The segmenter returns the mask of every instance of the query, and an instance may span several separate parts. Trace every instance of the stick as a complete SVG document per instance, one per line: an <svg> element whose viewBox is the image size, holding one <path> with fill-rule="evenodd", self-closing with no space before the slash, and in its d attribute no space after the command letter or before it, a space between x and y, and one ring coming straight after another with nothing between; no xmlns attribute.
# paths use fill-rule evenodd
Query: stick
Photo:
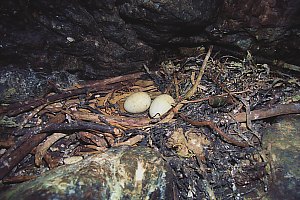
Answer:
<svg viewBox="0 0 300 200"><path fill-rule="evenodd" d="M40 167L41 163L42 165L42 160L46 153L49 148L56 142L62 138L66 136L66 134L60 133L54 133L48 137L47 138L45 141L37 146L35 156L35 163L37 167Z"/></svg>
<svg viewBox="0 0 300 200"><path fill-rule="evenodd" d="M275 107L266 109L262 109L251 111L248 117L249 117L249 120L256 120L273 117L281 115L290 114L295 114L300 113L300 103L292 103L290 104L286 104L278 105ZM235 121L232 121L232 123L237 122L246 122L247 119L246 112L242 112L244 113L240 113L235 116L234 117Z"/></svg>
<svg viewBox="0 0 300 200"><path fill-rule="evenodd" d="M97 130L102 132L113 133L113 134L119 131L113 127L108 125L91 122L80 121L76 121L72 123L48 123L48 124L26 129L24 128L14 133L14 135L24 135L28 133L35 134L42 133L61 132L72 132L82 130Z"/></svg>
<svg viewBox="0 0 300 200"><path fill-rule="evenodd" d="M199 73L195 83L192 88L188 91L184 98L185 99L187 99L194 95L194 94L197 90L198 85L199 85L205 70L207 63L212 51L213 47L212 44L209 48L209 49L202 64L202 66Z"/></svg>
<svg viewBox="0 0 300 200"><path fill-rule="evenodd" d="M81 94L85 94L89 92L107 93L111 91L114 87L113 83L117 83L134 79L141 77L144 73L134 73L136 74L131 74L123 76L120 76L108 79L101 80L97 82L90 84L83 85L83 87L81 88L66 91L62 93L48 96L49 97L35 99L33 100L20 103L16 103L11 105L7 108L5 109L1 108L0 110L0 114L7 112L7 116L11 117L30 110L37 107L42 105L51 103L64 99L80 95Z"/></svg>
<svg viewBox="0 0 300 200"><path fill-rule="evenodd" d="M180 117L189 123L196 126L208 126L212 129L216 131L226 142L233 144L237 146L244 147L248 147L249 145L248 143L239 141L227 135L219 128L212 122L210 121L196 121L189 119L185 116L181 114L179 114Z"/></svg>
<svg viewBox="0 0 300 200"><path fill-rule="evenodd" d="M66 123L50 123L48 124L26 129L25 128L21 129L14 133L16 135L23 135L15 145L6 151L4 155L0 159L0 180L6 175L35 147L49 134L46 133L57 132L71 132L79 130L98 130L104 132L112 133L114 134L118 134L118 130L113 127L106 125L99 124L91 122L76 121L68 124Z"/></svg>
<svg viewBox="0 0 300 200"><path fill-rule="evenodd" d="M33 148L37 146L47 135L46 133L42 133L44 134L33 135L30 137L17 148L11 151L7 151L0 159L0 179L1 179L7 175L17 164L23 160L25 156L31 152Z"/></svg>
<svg viewBox="0 0 300 200"><path fill-rule="evenodd" d="M195 103L204 101L208 100L212 97L215 97L213 96L209 96L211 97L200 98L202 99L189 100L185 100L181 101L181 103L186 104L191 103ZM245 90L244 91L232 92L229 93L233 94L239 94L248 92L251 90ZM227 93L221 93L223 94L215 95L216 96L223 96L221 97L226 96L229 94Z"/></svg>
<svg viewBox="0 0 300 200"><path fill-rule="evenodd" d="M2 179L2 183L7 184L12 184L19 183L27 181L34 179L35 179L38 177L34 175L24 175L26 176L21 176L7 177Z"/></svg>

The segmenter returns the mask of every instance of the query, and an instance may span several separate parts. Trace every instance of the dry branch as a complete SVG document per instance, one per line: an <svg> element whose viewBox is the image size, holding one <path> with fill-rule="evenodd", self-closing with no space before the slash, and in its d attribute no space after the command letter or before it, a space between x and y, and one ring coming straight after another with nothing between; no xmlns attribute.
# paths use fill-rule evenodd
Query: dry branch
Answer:
<svg viewBox="0 0 300 200"><path fill-rule="evenodd" d="M42 164L42 160L46 153L49 148L57 141L62 138L66 136L66 134L60 133L54 133L48 137L45 141L37 146L35 156L35 163L38 167Z"/></svg>
<svg viewBox="0 0 300 200"><path fill-rule="evenodd" d="M200 70L199 74L194 85L193 86L187 93L184 98L184 99L188 99L194 95L197 90L198 86L199 85L205 70L208 60L210 57L213 47L212 44L209 48L209 49L202 64L202 66Z"/></svg>
<svg viewBox="0 0 300 200"><path fill-rule="evenodd" d="M12 150L8 150L0 159L0 179L1 179L9 173L18 163L22 161L25 156L31 152L33 148L37 146L47 135L46 133L42 133L44 134L33 135L26 140L17 148L13 148Z"/></svg>
<svg viewBox="0 0 300 200"><path fill-rule="evenodd" d="M65 123L56 124L58 123L52 123L31 128L26 129L24 128L19 130L14 133L16 135L23 135L15 145L6 151L4 155L0 159L0 180L6 175L35 147L47 137L47 133L58 132L71 132L81 130L97 130L102 132L106 132L114 134L118 134L120 132L116 128L106 125L99 124L91 122L76 121L70 124Z"/></svg>
<svg viewBox="0 0 300 200"><path fill-rule="evenodd" d="M12 184L19 183L31 180L36 178L38 176L33 175L30 175L26 176L20 176L6 177L2 179L2 183L7 184Z"/></svg>
<svg viewBox="0 0 300 200"><path fill-rule="evenodd" d="M132 146L143 140L145 136L143 135L137 135L133 137L128 139L129 140L127 140L123 142L115 143L113 146L115 147L125 145Z"/></svg>
<svg viewBox="0 0 300 200"><path fill-rule="evenodd" d="M149 125L151 121L149 118L145 117L134 118L132 117L118 116L102 115L98 115L100 121L110 124L110 125L119 127L119 126L127 128L135 128L147 126Z"/></svg>
<svg viewBox="0 0 300 200"><path fill-rule="evenodd" d="M25 112L42 105L51 103L68 98L77 96L83 94L91 93L95 92L99 93L103 93L105 94L112 91L115 86L114 84L119 83L123 81L127 81L139 78L144 74L142 73L134 73L136 74L132 74L121 76L116 77L108 79L101 80L97 82L90 84L83 85L82 88L81 88L65 91L61 93L48 96L44 98L35 99L30 101L23 102L10 105L10 106L5 109L1 108L0 110L0 114L6 113L7 116L15 116L23 112Z"/></svg>
<svg viewBox="0 0 300 200"><path fill-rule="evenodd" d="M212 122L210 121L196 121L189 119L185 116L181 114L179 114L180 117L189 123L195 126L207 126L211 128L211 129L215 131L227 142L237 146L244 147L248 147L249 145L249 144L245 142L239 141L231 137L226 134Z"/></svg>
<svg viewBox="0 0 300 200"><path fill-rule="evenodd" d="M255 110L250 112L249 117L248 115L249 120L256 120L268 118L277 116L281 115L290 114L295 114L300 113L300 104L298 103L290 103L292 104L287 104L277 105L277 106L272 108ZM236 115L234 118L237 122L246 122L247 118L246 112L244 112Z"/></svg>
<svg viewBox="0 0 300 200"><path fill-rule="evenodd" d="M108 125L95 123L91 122L77 121L75 121L71 123L48 123L48 124L26 129L24 128L14 133L14 135L24 135L27 133L37 134L39 133L64 132L64 133L69 132L84 130L98 130L98 131L111 133L113 134L119 132L113 127Z"/></svg>

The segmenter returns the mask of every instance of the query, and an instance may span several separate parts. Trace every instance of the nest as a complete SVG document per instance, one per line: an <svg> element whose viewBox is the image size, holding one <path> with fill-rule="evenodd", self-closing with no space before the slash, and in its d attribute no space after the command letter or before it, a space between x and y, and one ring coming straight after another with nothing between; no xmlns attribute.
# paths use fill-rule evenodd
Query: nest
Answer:
<svg viewBox="0 0 300 200"><path fill-rule="evenodd" d="M261 199L268 184L268 153L261 147L263 134L262 129L268 126L270 118L284 114L299 113L299 80L287 74L271 70L267 64L256 64L250 53L243 61L234 57L213 55L211 46L207 51L203 48L198 48L196 56L168 60L162 63L159 71L152 72L145 66L145 73L137 73L91 82L65 89L56 88L55 92L50 93L45 97L0 107L2 130L0 143L2 155L0 159L0 177L5 184L23 182L37 177L45 171L74 162L92 154L105 152L109 148L125 145L134 146L138 145L149 146L159 151L174 171L179 199L227 199L251 196ZM131 93L145 91L153 98L163 93L172 95L177 104L166 114L158 119L151 119L146 112L139 114L129 114L124 110L123 103Z"/></svg>

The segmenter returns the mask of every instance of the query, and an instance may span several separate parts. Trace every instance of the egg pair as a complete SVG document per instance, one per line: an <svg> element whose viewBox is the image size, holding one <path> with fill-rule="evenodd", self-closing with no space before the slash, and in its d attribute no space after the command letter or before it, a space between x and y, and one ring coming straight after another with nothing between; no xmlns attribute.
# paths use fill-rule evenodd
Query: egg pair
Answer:
<svg viewBox="0 0 300 200"><path fill-rule="evenodd" d="M124 108L127 112L132 113L140 113L146 111L149 107L149 113L150 117L154 118L158 118L168 112L172 107L175 103L174 99L169 95L165 94L160 95L155 98L151 104L151 99L149 95L145 92L138 92L131 95L125 100L124 104Z"/></svg>

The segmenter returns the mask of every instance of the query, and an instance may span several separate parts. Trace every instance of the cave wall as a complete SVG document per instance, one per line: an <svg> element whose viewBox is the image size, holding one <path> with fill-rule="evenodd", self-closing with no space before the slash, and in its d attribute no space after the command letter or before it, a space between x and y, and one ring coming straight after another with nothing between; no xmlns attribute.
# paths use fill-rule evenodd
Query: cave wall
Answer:
<svg viewBox="0 0 300 200"><path fill-rule="evenodd" d="M150 46L146 45L138 39L134 31L119 17L117 8L114 1L41 1L24 1L11 1L1 5L2 20L1 21L2 46L0 54L1 58L1 65L11 64L22 67L29 66L37 70L45 71L49 72L55 70L66 70L72 72L79 72L83 75L92 78L99 76L103 77L128 72L129 68L135 69L153 57L154 51Z"/></svg>
<svg viewBox="0 0 300 200"><path fill-rule="evenodd" d="M161 51L169 48L173 49L182 46L194 46L214 44L217 48L227 50L238 55L244 55L248 49L253 54L271 60L278 59L294 64L300 65L299 51L300 37L300 2L296 0L268 0L264 1L252 0L106 0L69 1L63 0L47 1L43 0L14 0L2 2L0 6L1 19L0 24L0 69L10 66L18 68L31 68L37 71L48 72L59 70L65 70L72 73L77 73L86 78L100 78L128 73L140 70L144 64L151 68L155 67L162 57Z"/></svg>

